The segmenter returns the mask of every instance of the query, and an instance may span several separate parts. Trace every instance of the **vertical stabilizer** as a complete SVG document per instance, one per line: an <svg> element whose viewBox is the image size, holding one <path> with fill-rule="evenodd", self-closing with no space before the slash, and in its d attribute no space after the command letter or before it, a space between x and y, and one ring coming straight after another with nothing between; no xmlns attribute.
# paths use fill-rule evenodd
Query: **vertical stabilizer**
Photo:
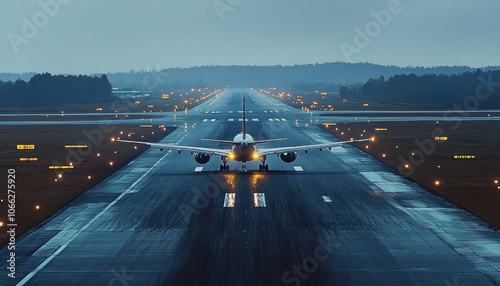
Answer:
<svg viewBox="0 0 500 286"><path fill-rule="evenodd" d="M246 100L244 96L243 98L243 117L242 130L243 138L245 141L246 137Z"/></svg>

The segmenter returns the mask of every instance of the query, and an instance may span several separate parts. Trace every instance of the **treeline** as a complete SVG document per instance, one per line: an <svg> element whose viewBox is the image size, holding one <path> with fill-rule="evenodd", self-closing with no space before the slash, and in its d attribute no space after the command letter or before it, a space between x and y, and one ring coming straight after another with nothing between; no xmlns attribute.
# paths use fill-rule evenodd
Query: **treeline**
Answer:
<svg viewBox="0 0 500 286"><path fill-rule="evenodd" d="M474 72L468 72L458 75L431 74L418 76L414 74L403 74L391 76L387 80L383 77L369 79L364 85L347 88L343 86L340 90L341 96L346 97L353 96L361 98L386 100L407 103L426 104L449 107L455 104L462 104L464 100L469 96L475 96L479 90L480 95L490 94L487 99L481 99L481 105L479 108L485 109L492 108L500 108L500 71L492 71L484 72L479 69Z"/></svg>
<svg viewBox="0 0 500 286"><path fill-rule="evenodd" d="M474 68L463 66L431 67L406 67L388 66L365 63L337 63L312 64L288 66L206 66L187 68L174 68L157 71L132 71L128 73L109 73L109 77L114 86L133 88L139 90L146 90L176 88L188 88L194 86L223 87L227 85L234 87L258 87L265 88L274 86L287 88L302 84L314 89L327 85L341 84L345 82L349 84L364 82L371 78L383 75L387 78L396 74L414 74L418 75L431 74L460 74L466 72L475 72ZM490 69L500 69L500 67L491 67ZM305 87L296 87L300 89Z"/></svg>
<svg viewBox="0 0 500 286"><path fill-rule="evenodd" d="M20 79L14 82L10 81L4 82L0 80L0 104L4 106L29 106L47 104L72 104L95 103L109 102L113 100L112 86L106 75L99 76L86 76L82 75L76 76L52 75L48 73L34 75L28 82Z"/></svg>

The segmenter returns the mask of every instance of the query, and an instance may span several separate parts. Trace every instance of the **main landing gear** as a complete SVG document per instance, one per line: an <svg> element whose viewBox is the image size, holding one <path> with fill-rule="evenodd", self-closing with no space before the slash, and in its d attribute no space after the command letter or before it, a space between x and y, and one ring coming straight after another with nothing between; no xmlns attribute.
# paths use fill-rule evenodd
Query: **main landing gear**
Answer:
<svg viewBox="0 0 500 286"><path fill-rule="evenodd" d="M270 165L266 164L266 161L267 157L266 156L262 156L261 158L260 156L260 160L262 164L259 165L259 170L262 171L269 171L269 166Z"/></svg>
<svg viewBox="0 0 500 286"><path fill-rule="evenodd" d="M220 171L229 171L230 169L229 170L229 165L227 165L228 159L227 157L223 156L222 155L221 159L223 163L223 165L220 165Z"/></svg>

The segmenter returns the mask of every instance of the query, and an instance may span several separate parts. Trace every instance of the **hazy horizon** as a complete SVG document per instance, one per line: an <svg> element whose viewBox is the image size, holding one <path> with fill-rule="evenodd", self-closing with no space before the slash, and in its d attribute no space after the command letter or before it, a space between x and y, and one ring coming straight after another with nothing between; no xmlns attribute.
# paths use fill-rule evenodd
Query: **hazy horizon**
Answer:
<svg viewBox="0 0 500 286"><path fill-rule="evenodd" d="M464 0L422 1L400 0L377 0L366 3L362 0L329 2L316 0L308 1L280 0L269 3L264 1L226 0L204 1L185 0L181 2L165 1L138 2L130 0L100 2L96 0L81 2L70 0L29 0L22 2L6 2L1 12L0 73L48 72L58 74L87 74L149 70L217 65L248 65L265 66L325 63L336 62L369 63L402 67L468 66L475 67L500 66L500 55L496 52L500 39L494 33L500 22L495 13L500 10L500 2L491 0L473 2Z"/></svg>

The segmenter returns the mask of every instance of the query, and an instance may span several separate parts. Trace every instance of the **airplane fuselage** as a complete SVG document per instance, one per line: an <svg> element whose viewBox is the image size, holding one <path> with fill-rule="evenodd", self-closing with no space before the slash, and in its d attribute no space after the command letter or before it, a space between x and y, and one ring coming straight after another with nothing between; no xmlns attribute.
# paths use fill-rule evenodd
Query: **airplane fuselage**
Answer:
<svg viewBox="0 0 500 286"><path fill-rule="evenodd" d="M232 146L231 160L242 162L246 162L255 160L259 158L257 152L255 145L253 145L254 140L252 136L248 134L239 134L234 137L233 141L241 143Z"/></svg>

